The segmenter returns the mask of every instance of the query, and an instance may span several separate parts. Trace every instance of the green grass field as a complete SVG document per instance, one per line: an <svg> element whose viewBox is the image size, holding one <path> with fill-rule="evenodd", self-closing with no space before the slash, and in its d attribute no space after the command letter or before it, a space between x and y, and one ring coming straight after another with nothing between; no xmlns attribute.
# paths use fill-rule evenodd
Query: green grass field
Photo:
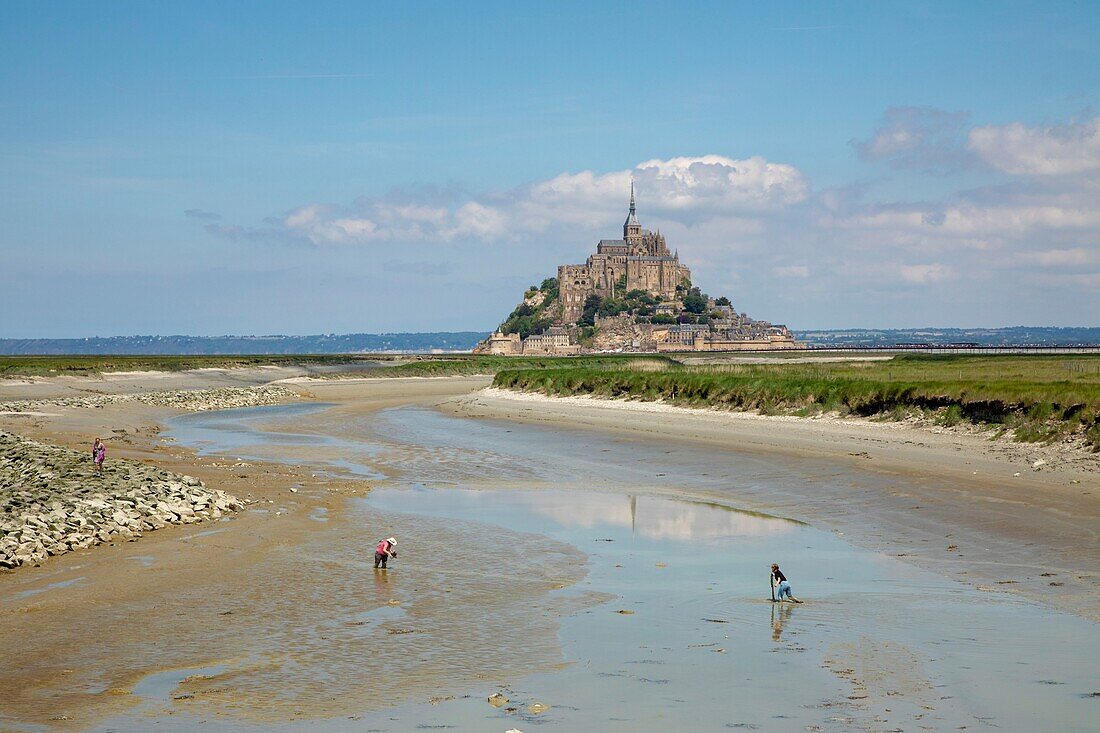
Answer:
<svg viewBox="0 0 1100 733"><path fill-rule="evenodd" d="M159 355L145 356L127 355L19 356L0 356L0 377L78 375L89 375L122 371L178 371L202 368L230 368L263 366L322 365L336 367L357 362L399 361L394 366L383 366L371 371L371 376L439 376L490 375L506 368L561 368L565 363L575 367L622 367L632 364L639 368L647 364L662 366L676 363L666 357L617 355L580 357L566 359L551 357L511 357L458 354L447 354L408 356L396 354L327 354L323 355ZM341 376L340 370L334 370L331 376ZM362 371L348 372L362 377Z"/></svg>
<svg viewBox="0 0 1100 733"><path fill-rule="evenodd" d="M625 399L660 400L675 404L808 416L828 412L886 419L922 418L947 426L968 422L1001 433L1009 430L1020 441L1051 441L1077 434L1100 450L1100 356L1020 355L966 356L903 354L886 361L748 364L735 363L686 366L670 357L658 355L609 355L570 357L506 357L462 354L421 356L405 362L370 370L370 376L403 377L494 375L494 386L557 395L590 395ZM85 375L108 372L307 364L336 366L357 361L403 358L390 355L260 355L240 356L0 356L0 377Z"/></svg>
<svg viewBox="0 0 1100 733"><path fill-rule="evenodd" d="M593 370L620 369L660 369L674 366L677 362L667 357L654 355L612 355L565 357L557 357L465 355L422 357L416 361L381 368L371 373L371 376L412 377L462 376L473 375L494 375L504 370L589 369Z"/></svg>
<svg viewBox="0 0 1100 733"><path fill-rule="evenodd" d="M301 355L193 356L159 355L145 356L123 355L69 356L0 356L0 377L76 375L86 375L122 371L178 371L201 368L226 368L274 365L316 364L344 364L356 359L356 355Z"/></svg>
<svg viewBox="0 0 1100 733"><path fill-rule="evenodd" d="M947 426L968 422L1002 432L1008 430L1020 441L1052 441L1068 435L1079 435L1100 450L1100 356L953 356L901 355L891 360L830 363L752 364L684 366L669 361L658 368L565 366L545 369L516 368L497 372L494 386L557 395L589 395L623 399L658 400L686 406L707 406L774 414L812 415L829 412L887 419L925 418Z"/></svg>

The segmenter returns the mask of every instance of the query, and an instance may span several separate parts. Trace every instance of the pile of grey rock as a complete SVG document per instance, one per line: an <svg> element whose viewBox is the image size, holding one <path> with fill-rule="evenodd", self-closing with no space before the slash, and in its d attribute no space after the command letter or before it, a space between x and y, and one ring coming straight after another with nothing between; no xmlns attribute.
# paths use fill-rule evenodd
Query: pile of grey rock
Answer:
<svg viewBox="0 0 1100 733"><path fill-rule="evenodd" d="M137 402L154 406L173 408L190 411L214 410L278 404L298 397L297 393L281 385L264 385L253 387L227 387L185 390L177 390L124 394L99 394L86 396L0 402L0 411L17 412L33 412L52 407L100 408L109 405L127 402Z"/></svg>
<svg viewBox="0 0 1100 733"><path fill-rule="evenodd" d="M242 502L230 494L206 487L201 481L141 463L116 459L109 460L100 474L95 472L90 454L40 443L0 430L0 566L9 568L41 562L48 557L118 539L134 539L144 532L176 523L195 523L244 508Z"/></svg>

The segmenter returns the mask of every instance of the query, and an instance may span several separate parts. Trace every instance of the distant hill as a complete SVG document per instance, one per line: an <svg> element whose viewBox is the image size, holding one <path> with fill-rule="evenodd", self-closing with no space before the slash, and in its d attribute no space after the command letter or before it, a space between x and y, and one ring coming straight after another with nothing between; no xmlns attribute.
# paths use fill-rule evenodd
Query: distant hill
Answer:
<svg viewBox="0 0 1100 733"><path fill-rule="evenodd" d="M485 331L450 332L367 334L336 334L301 336L150 336L94 337L75 339L0 339L0 354L5 355L239 355L262 354L339 354L397 352L421 353L469 351L488 335ZM1055 346L1100 345L1100 328L1074 327L1019 327L991 329L930 328L912 329L844 329L793 331L795 339L809 346L881 347L908 344L946 345L951 344L974 344L982 346Z"/></svg>
<svg viewBox="0 0 1100 733"><path fill-rule="evenodd" d="M1078 327L1018 327L991 328L849 329L794 331L795 338L808 346L884 347L911 344L943 345L956 344L974 344L980 346L1067 346L1100 345L1100 328Z"/></svg>
<svg viewBox="0 0 1100 733"><path fill-rule="evenodd" d="M148 336L94 337L75 339L0 339L0 355L63 355L68 354L169 355L326 354L396 352L428 353L438 351L469 351L488 333L470 331L466 332L450 332L281 336Z"/></svg>

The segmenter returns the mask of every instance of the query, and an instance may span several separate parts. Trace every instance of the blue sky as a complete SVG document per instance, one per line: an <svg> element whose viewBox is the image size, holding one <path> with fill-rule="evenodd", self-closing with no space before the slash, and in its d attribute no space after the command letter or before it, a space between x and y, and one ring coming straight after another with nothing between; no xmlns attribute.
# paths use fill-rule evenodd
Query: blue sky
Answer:
<svg viewBox="0 0 1100 733"><path fill-rule="evenodd" d="M730 296L738 310L797 328L1100 323L1100 3L780 3L650 4L14 3L0 11L0 337L489 329L511 310L524 286L553 274L558 263L583 261L598 239L620 232L631 174L637 179L642 225L663 230L706 291Z"/></svg>

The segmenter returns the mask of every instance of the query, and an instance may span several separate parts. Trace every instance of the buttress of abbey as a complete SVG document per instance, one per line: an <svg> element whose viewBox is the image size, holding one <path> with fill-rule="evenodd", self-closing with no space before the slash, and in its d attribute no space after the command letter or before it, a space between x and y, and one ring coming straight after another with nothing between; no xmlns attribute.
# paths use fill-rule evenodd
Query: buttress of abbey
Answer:
<svg viewBox="0 0 1100 733"><path fill-rule="evenodd" d="M576 322L582 314L586 298L593 294L603 297L619 297L632 290L641 290L670 301L677 297L676 287L690 280L691 274L689 268L681 264L677 253L670 253L663 235L642 229L636 215L634 188L632 181L628 216L624 222L622 239L599 241L596 253L589 256L584 264L558 266L558 281L562 308L561 321L567 323ZM625 289L620 282L625 275Z"/></svg>

